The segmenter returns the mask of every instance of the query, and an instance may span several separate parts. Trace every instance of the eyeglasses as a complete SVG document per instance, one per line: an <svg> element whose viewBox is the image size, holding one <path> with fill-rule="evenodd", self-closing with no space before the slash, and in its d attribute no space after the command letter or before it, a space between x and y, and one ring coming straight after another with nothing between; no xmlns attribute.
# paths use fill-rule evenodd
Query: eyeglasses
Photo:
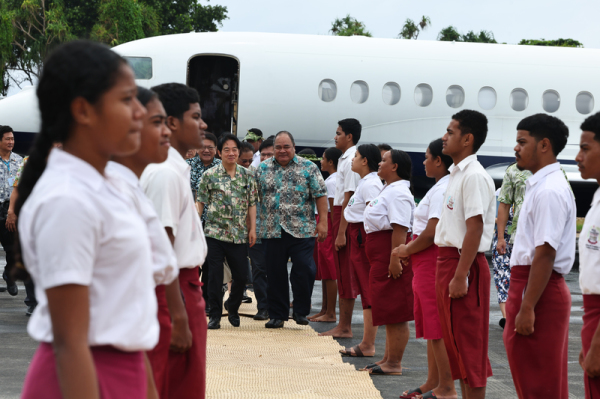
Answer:
<svg viewBox="0 0 600 399"><path fill-rule="evenodd" d="M205 151L206 149L210 151L212 151L216 149L216 147L214 146L206 146L204 147Z"/></svg>

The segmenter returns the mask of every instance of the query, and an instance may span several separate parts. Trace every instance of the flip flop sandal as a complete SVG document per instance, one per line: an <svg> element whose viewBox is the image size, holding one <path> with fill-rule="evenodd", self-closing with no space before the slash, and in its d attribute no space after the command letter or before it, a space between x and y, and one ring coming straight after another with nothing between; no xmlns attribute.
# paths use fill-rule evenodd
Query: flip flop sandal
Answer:
<svg viewBox="0 0 600 399"><path fill-rule="evenodd" d="M350 348L347 347L343 350L338 351L343 355L341 356L358 357L373 357L373 355L368 356L364 355L359 346L360 345L356 345Z"/></svg>
<svg viewBox="0 0 600 399"><path fill-rule="evenodd" d="M437 397L433 391L428 391L420 396L421 399L436 399Z"/></svg>
<svg viewBox="0 0 600 399"><path fill-rule="evenodd" d="M375 375L390 375L401 376L402 374L402 372L384 372L380 366L376 366L372 368L371 368L369 372L370 374Z"/></svg>
<svg viewBox="0 0 600 399"><path fill-rule="evenodd" d="M357 369L360 371L368 371L372 369L372 368L377 366L377 364L375 363L371 364L370 364L364 367L365 368Z"/></svg>
<svg viewBox="0 0 600 399"><path fill-rule="evenodd" d="M406 394L402 395L400 395L399 399L409 399L413 398L418 395L422 395L423 394L419 386L418 388L407 391L406 390Z"/></svg>

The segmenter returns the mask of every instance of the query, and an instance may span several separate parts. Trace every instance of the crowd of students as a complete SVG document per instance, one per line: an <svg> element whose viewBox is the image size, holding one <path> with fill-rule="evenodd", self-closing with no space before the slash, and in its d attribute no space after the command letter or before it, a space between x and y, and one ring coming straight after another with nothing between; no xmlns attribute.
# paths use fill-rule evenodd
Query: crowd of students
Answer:
<svg viewBox="0 0 600 399"><path fill-rule="evenodd" d="M411 189L412 164L407 152L360 142L362 126L355 118L338 121L334 147L325 151L320 167L331 175L324 181L315 164L296 155L293 135L284 130L265 142L253 131L255 154L240 161L244 146L235 135L224 135L214 144L222 161L204 169L194 184L193 168L183 159L190 150L204 147L205 129L197 91L179 83L164 84L149 90L136 87L133 72L124 59L100 44L76 40L59 47L46 60L37 90L42 126L19 182L15 210L19 237L15 254L16 264L33 278L38 304L28 325L28 333L40 343L24 382L22 398L201 398L205 397L207 328L220 328L224 260L230 265L232 280L228 320L235 328L241 324L238 312L248 274L247 256L249 252L259 311L255 318L267 320L266 328L283 328L292 306L295 323L336 321L335 304L339 296L340 323L322 336L352 337L351 319L356 297L361 296L365 330L360 344L340 351L347 356L374 356L378 326L386 326L386 347L381 359L363 368L371 374L399 375L409 335L408 322L414 320L418 338L427 339L428 375L423 385L403 391L400 398L456 398L454 380L460 380L463 399L483 398L492 371L488 356L490 269L483 253L490 249L495 221L494 184L475 156L487 136L487 118L477 111L463 110L452 116L445 134L428 145L424 163L426 174L437 181L417 207ZM530 171L510 259L512 273L506 306L505 347L519 398L568 397L567 352L571 297L563 277L572 269L575 253L575 201L557 160L570 135L565 125L555 117L539 113L521 120L517 128L516 167ZM599 191L595 196L580 236L580 276L585 310L580 361L585 373L586 398L600 397L600 354ZM578 162L583 178L600 179L600 113L583 122ZM323 280L323 309L316 316L308 318L314 278ZM199 276L202 271L208 288L209 322ZM290 257L293 265L290 277L286 264ZM289 281L294 295L290 305Z"/></svg>

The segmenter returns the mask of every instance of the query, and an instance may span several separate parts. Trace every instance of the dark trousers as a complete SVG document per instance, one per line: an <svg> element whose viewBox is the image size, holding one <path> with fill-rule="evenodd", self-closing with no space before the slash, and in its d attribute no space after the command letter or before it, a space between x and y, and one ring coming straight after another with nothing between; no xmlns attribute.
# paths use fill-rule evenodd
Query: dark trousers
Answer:
<svg viewBox="0 0 600 399"><path fill-rule="evenodd" d="M290 302L289 293L289 283L291 283L294 300L294 312L299 315L305 316L310 313L311 299L316 272L316 267L313 257L315 238L296 238L282 230L281 238L265 239L267 255L266 261L268 280L268 288L267 292L269 308L268 308L270 319L287 320L289 317ZM288 283L288 275L287 262L290 257L292 262L292 267Z"/></svg>
<svg viewBox="0 0 600 399"><path fill-rule="evenodd" d="M26 306L37 306L38 303L35 294L35 289L33 281L29 276L25 281L24 283L26 291L26 297L24 301Z"/></svg>
<svg viewBox="0 0 600 399"><path fill-rule="evenodd" d="M15 233L11 232L6 229L6 219L0 219L0 243L5 251L6 257L6 264L4 269L3 278L7 283L7 285L11 285L15 283L15 282L11 275L11 271L14 265L14 252L13 248L14 244Z"/></svg>
<svg viewBox="0 0 600 399"><path fill-rule="evenodd" d="M223 295L222 290L224 274L223 265L224 260L226 259L231 270L233 283L232 281L231 291L228 302L229 313L237 313L242 300L247 278L247 244L236 244L206 237L208 251L206 260L203 267L208 266L209 272L208 288L209 308L209 314L211 318L220 318L222 314L223 300Z"/></svg>
<svg viewBox="0 0 600 399"><path fill-rule="evenodd" d="M266 243L261 243L249 248L249 255L251 262L253 286L254 292L257 302L257 308L259 311L268 310L267 291L267 274L265 257L266 257Z"/></svg>

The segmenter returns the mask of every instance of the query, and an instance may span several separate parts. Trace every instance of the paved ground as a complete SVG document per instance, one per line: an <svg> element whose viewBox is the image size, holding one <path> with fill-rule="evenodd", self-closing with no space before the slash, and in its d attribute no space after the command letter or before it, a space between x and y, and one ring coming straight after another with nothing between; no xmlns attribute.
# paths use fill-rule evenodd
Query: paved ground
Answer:
<svg viewBox="0 0 600 399"><path fill-rule="evenodd" d="M26 324L28 319L25 315L24 288L21 284L18 297L11 297L5 292L0 293L0 399L14 399L19 397L26 371L37 345L26 333ZM409 342L404 357L403 365L406 369L403 376L373 376L374 383L384 399L397 398L400 392L406 389L416 387L423 383L427 373L426 350L425 341L412 338ZM494 399L516 398L502 340L502 330L498 325L500 313L495 297L495 289L492 285L492 293L490 323L490 338L489 355L494 374L488 381L487 398ZM578 275L576 270L566 278L572 294L573 303L569 339L569 364L570 398L584 398L583 380L583 374L578 362L578 355L580 348L580 333L582 322L582 297L579 291ZM349 346L359 343L362 336L362 313L359 301L356 302L353 320L354 339L338 339L340 345ZM380 358L377 354L374 358L359 359L355 358L343 358L350 363L358 368ZM313 297L313 308L315 312L320 309L321 293L320 283L316 283ZM385 329L381 328L377 337L376 348L378 354L383 354L385 342ZM320 323L310 323L316 331L324 331L331 328L332 324ZM411 322L411 336L414 337L414 326ZM4 259L0 257L0 264L4 264Z"/></svg>

